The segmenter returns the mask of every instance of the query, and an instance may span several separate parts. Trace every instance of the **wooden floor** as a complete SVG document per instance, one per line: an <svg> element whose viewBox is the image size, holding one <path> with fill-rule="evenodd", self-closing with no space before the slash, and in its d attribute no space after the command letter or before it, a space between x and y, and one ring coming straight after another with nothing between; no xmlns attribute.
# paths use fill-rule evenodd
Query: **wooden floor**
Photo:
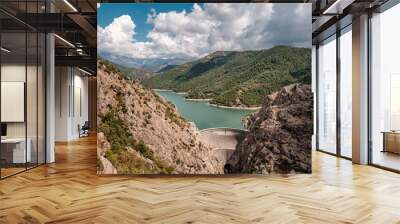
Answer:
<svg viewBox="0 0 400 224"><path fill-rule="evenodd" d="M398 170L400 170L400 155L398 154L393 153L389 152L383 152L376 150L373 155L373 160L374 164L375 164L393 169Z"/></svg>
<svg viewBox="0 0 400 224"><path fill-rule="evenodd" d="M25 171L26 169L25 167L21 168L8 167L6 168L1 168L1 177L5 177L10 176L17 173Z"/></svg>
<svg viewBox="0 0 400 224"><path fill-rule="evenodd" d="M57 163L37 168L0 181L0 223L173 223L375 223L400 223L400 175L372 167L353 165L348 161L317 152L313 153L313 175L278 176L211 177L172 178L100 177L96 175L96 150L94 138L87 138L83 141L57 145Z"/></svg>

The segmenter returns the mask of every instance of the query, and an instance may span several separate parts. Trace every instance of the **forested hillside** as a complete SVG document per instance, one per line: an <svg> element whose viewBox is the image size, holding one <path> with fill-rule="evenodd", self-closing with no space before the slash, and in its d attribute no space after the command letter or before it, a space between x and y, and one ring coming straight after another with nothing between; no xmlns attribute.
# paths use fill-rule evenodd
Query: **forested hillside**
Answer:
<svg viewBox="0 0 400 224"><path fill-rule="evenodd" d="M284 86L295 83L311 84L311 49L305 48L298 48L283 46L277 46L266 50L237 52L229 51L218 51L198 60L186 63L169 69L149 79L143 80L143 84L151 88L166 89L170 89L179 92L188 92L187 98L206 99L212 99L211 103L228 106L260 106L264 97L269 94L278 90Z"/></svg>

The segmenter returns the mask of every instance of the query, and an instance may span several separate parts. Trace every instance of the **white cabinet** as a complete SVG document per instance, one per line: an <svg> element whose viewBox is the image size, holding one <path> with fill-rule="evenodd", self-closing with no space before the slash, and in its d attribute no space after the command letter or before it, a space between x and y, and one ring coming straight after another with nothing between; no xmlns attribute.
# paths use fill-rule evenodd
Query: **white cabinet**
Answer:
<svg viewBox="0 0 400 224"><path fill-rule="evenodd" d="M32 143L31 139L28 138L26 142L24 138L10 138L6 139L2 139L1 141L2 147L6 147L8 150L12 151L12 163L20 163L31 162L32 158L31 147L32 149ZM25 149L25 144L27 143L26 152Z"/></svg>

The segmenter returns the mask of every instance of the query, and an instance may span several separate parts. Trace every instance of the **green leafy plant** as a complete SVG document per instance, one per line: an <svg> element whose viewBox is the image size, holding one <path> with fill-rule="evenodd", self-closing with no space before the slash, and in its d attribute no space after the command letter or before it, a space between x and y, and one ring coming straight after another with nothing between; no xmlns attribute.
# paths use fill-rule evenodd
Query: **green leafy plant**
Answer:
<svg viewBox="0 0 400 224"><path fill-rule="evenodd" d="M141 140L136 141L125 124L118 116L114 109L100 116L99 132L103 132L108 141L110 142L111 146L105 153L105 158L107 158L120 173L142 174L143 173L155 173L168 174L173 173L175 169L171 166L169 166L159 158L155 156L153 151ZM143 157L153 161L156 166L152 166L143 159L127 151L128 147L130 147L141 154Z"/></svg>

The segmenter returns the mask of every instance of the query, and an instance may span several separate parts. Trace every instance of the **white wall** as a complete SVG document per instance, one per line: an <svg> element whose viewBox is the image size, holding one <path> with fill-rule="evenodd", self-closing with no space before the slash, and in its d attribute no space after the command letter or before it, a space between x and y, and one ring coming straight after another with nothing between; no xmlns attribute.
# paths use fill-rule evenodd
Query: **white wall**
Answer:
<svg viewBox="0 0 400 224"><path fill-rule="evenodd" d="M8 81L26 82L25 78L26 74L26 68L29 74L36 73L36 67L32 66L26 67L24 63L23 65L17 64L3 64L1 67L1 81L7 82ZM25 126L26 126L25 122L7 122L7 137L25 137ZM36 98L36 90L31 94L28 90L27 96ZM28 112L28 121L35 120L31 116ZM28 102L32 102L32 99L27 99ZM7 108L0 108L3 110L7 110ZM29 125L30 128L33 125ZM33 84L36 85L36 83Z"/></svg>
<svg viewBox="0 0 400 224"><path fill-rule="evenodd" d="M88 78L76 68L66 67L56 67L55 98L55 141L68 141L79 138L78 125L83 125L85 121L88 121ZM79 105L81 105L81 113L80 110Z"/></svg>
<svg viewBox="0 0 400 224"><path fill-rule="evenodd" d="M68 105L69 98L68 93L69 91L70 77L68 76L69 72L69 68L65 67L56 67L55 70L55 114L54 112L55 118L55 141L64 141L68 140L69 126L68 122L69 112L69 103Z"/></svg>
<svg viewBox="0 0 400 224"><path fill-rule="evenodd" d="M25 77L26 73L25 68L26 70L25 64L21 65L15 64L3 64L1 67L2 71L1 73L2 77L2 81L20 81L25 82Z"/></svg>
<svg viewBox="0 0 400 224"><path fill-rule="evenodd" d="M26 85L26 108L24 102L22 108L18 108L19 112L27 115L26 120L19 122L5 122L7 125L7 137L12 138L24 138L26 135L29 140L32 152L32 161L35 162L38 157L40 163L45 163L44 158L45 142L44 138L45 132L44 128L45 124L44 115L44 86L43 79L44 75L42 72L42 67L33 66L31 65L25 66L25 64L11 63L13 64L2 64L1 68L2 82L24 82ZM2 107L1 110L6 113L17 113L10 107ZM24 90L20 90L20 94L24 94ZM2 98L8 96L3 94Z"/></svg>
<svg viewBox="0 0 400 224"><path fill-rule="evenodd" d="M84 121L88 121L88 78L83 76L82 77L80 72L77 76L75 72L74 79L74 90L73 94L76 94L73 96L74 102L74 108L72 108L72 112L71 128L72 126L71 134L74 138L79 138L78 125L82 125L86 122Z"/></svg>

